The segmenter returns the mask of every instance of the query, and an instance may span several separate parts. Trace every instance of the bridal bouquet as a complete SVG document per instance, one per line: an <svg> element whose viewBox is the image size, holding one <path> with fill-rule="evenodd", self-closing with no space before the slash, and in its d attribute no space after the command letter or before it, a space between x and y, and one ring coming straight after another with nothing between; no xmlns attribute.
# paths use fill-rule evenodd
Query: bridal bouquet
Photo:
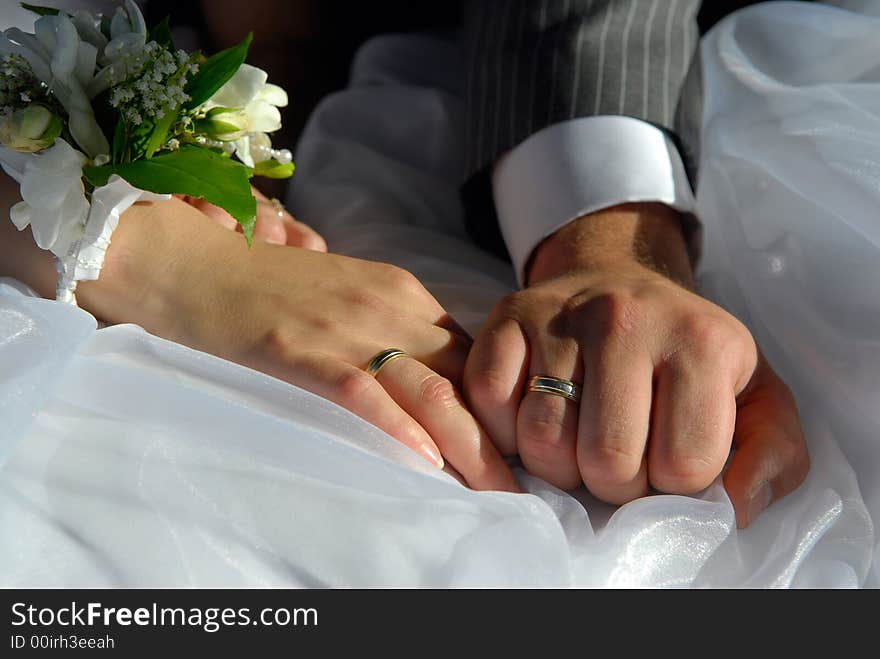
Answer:
<svg viewBox="0 0 880 659"><path fill-rule="evenodd" d="M251 38L211 57L175 49L167 19L148 32L140 9L130 0L111 17L78 11L71 15L53 9L21 4L38 15L32 35L14 27L0 34L0 166L20 183L22 200L11 209L11 220L21 230L30 225L38 246L55 254L59 275L57 298L75 304L76 281L98 278L111 235L122 213L136 201L164 199L174 193L202 198L226 210L241 226L250 244L257 206L248 181L253 174L279 178L291 177L294 168L289 150L273 148L268 134L281 128L279 108L288 104L285 90L267 83L266 72L244 63Z"/></svg>

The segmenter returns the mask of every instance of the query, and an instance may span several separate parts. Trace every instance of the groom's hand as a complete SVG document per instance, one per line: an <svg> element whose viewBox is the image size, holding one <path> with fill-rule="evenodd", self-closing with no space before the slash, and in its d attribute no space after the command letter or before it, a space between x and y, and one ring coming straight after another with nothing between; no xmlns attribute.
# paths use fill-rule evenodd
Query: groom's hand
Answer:
<svg viewBox="0 0 880 659"><path fill-rule="evenodd" d="M723 469L732 445L736 448L724 480L735 509L739 526L746 527L766 505L795 489L807 475L809 460L793 397L761 357L748 330L730 314L692 292L692 276L677 213L660 204L630 204L595 213L569 224L539 246L529 267L527 288L505 298L495 308L470 353L465 372L464 391L472 410L504 454L518 454L529 471L564 489L583 483L599 498L619 505L644 495L652 488L668 493L691 494L707 487ZM525 392L527 380L536 374L582 382L582 396L579 404L549 393Z"/></svg>

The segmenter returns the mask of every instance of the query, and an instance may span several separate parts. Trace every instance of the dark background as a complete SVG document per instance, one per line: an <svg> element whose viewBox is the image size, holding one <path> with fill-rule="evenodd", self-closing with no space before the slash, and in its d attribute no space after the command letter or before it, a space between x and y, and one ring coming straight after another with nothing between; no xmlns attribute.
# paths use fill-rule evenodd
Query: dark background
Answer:
<svg viewBox="0 0 880 659"><path fill-rule="evenodd" d="M455 0L426 1L378 0L363 3L356 0L202 0L198 2L181 2L177 0L148 0L145 4L147 24L152 26L169 15L180 47L212 53L237 43L251 30L255 38L247 61L269 72L270 80L284 87L290 95L290 104L283 114L284 128L273 139L276 145L293 149L311 111L325 94L345 87L352 58L358 47L370 37L382 33L454 28L460 23L462 2ZM705 0L699 18L701 30L705 31L730 11L755 3L755 0Z"/></svg>

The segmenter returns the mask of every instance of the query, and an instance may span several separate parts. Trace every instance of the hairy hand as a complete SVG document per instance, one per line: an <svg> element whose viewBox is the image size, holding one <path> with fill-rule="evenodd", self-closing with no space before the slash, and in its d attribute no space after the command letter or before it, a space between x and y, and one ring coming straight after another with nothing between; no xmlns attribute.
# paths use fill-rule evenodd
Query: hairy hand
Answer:
<svg viewBox="0 0 880 659"><path fill-rule="evenodd" d="M647 494L650 488L669 493L690 494L706 488L722 471L731 449L735 447L724 481L743 528L768 504L796 488L807 474L809 460L794 401L786 387L763 360L747 328L724 310L688 290L690 272L675 213L664 207L638 205L613 209L600 216L587 216L540 247L530 270L529 286L499 302L477 339L466 366L464 388L471 408L505 455L517 453L529 471L562 488L573 488L582 482L599 498L618 505ZM523 391L532 375L548 375L584 383L580 404L553 395ZM650 254L645 245L664 245Z"/></svg>

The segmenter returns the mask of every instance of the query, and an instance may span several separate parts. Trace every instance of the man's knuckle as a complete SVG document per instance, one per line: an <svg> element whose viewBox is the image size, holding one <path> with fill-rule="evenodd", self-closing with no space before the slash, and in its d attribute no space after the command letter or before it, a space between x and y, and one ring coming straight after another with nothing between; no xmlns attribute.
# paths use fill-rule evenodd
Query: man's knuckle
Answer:
<svg viewBox="0 0 880 659"><path fill-rule="evenodd" d="M699 455L679 455L656 459L649 464L649 478L653 486L660 491L676 494L693 494L708 487L720 472L722 466L708 454Z"/></svg>
<svg viewBox="0 0 880 659"><path fill-rule="evenodd" d="M628 337L639 330L647 320L647 314L644 304L634 296L627 293L617 292L609 292L594 297L587 304L587 310L591 319L598 323L601 333L608 337Z"/></svg>
<svg viewBox="0 0 880 659"><path fill-rule="evenodd" d="M738 339L733 327L725 319L705 314L692 314L685 317L682 321L682 332L686 342L697 357L712 360L718 360Z"/></svg>
<svg viewBox="0 0 880 659"><path fill-rule="evenodd" d="M565 416L556 408L550 405L539 403L535 403L522 415L519 424L520 441L533 453L542 453L548 450L555 450L564 442L573 436L574 430L566 424Z"/></svg>
<svg viewBox="0 0 880 659"><path fill-rule="evenodd" d="M560 454L562 445L558 438L558 427L555 431L551 425L542 427L532 427L526 432L522 433L518 439L517 446L519 454L531 463L536 463L544 465L551 465L556 463Z"/></svg>
<svg viewBox="0 0 880 659"><path fill-rule="evenodd" d="M636 478L640 470L643 457L643 452L641 448L618 442L600 441L588 441L580 453L580 469L585 481L593 485L614 486L628 483Z"/></svg>

